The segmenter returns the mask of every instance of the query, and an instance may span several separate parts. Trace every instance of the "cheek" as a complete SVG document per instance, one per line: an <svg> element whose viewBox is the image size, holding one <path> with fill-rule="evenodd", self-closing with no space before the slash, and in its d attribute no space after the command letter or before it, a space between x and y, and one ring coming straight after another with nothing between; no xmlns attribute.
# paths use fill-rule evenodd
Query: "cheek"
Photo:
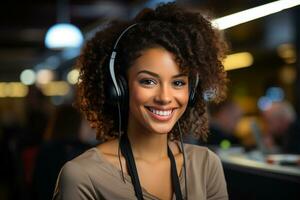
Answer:
<svg viewBox="0 0 300 200"><path fill-rule="evenodd" d="M131 88L130 86L129 92L130 90L129 97L129 101L130 107L134 107L139 106L142 104L146 103L149 98L149 96L148 92L145 92L145 89L137 86L133 84Z"/></svg>
<svg viewBox="0 0 300 200"><path fill-rule="evenodd" d="M189 99L189 95L188 90L184 91L178 92L176 94L176 99L181 108L178 113L180 115L177 117L181 117L184 113L186 111Z"/></svg>
<svg viewBox="0 0 300 200"><path fill-rule="evenodd" d="M184 90L182 91L174 93L176 94L176 98L178 101L182 106L186 106L188 103L189 99L189 95L188 90Z"/></svg>

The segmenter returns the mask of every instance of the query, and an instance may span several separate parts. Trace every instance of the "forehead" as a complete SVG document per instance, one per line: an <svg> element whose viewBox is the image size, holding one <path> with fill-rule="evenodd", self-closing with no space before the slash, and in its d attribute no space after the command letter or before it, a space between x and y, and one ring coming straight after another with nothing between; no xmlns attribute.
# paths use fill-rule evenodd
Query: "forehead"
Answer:
<svg viewBox="0 0 300 200"><path fill-rule="evenodd" d="M132 75L136 74L140 71L146 70L157 74L161 76L173 76L178 74L182 72L178 64L175 60L175 56L170 52L162 48L156 47L158 48L152 48L142 51L140 56L135 60L128 70L129 76Z"/></svg>

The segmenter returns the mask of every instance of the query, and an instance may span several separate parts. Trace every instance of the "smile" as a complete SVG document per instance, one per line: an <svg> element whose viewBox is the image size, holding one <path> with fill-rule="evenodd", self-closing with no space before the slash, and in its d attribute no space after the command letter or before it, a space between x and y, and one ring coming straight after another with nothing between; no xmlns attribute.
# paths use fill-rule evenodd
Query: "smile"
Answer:
<svg viewBox="0 0 300 200"><path fill-rule="evenodd" d="M162 121L166 121L172 118L173 112L174 109L164 110L158 110L151 107L146 107L152 117L157 120Z"/></svg>

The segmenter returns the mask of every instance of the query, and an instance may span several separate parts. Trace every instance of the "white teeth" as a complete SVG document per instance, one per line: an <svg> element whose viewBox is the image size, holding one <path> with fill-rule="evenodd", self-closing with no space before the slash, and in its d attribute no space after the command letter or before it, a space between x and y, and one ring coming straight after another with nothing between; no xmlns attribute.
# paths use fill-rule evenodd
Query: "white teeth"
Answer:
<svg viewBox="0 0 300 200"><path fill-rule="evenodd" d="M152 112L157 115L164 116L169 116L172 112L172 110L166 111L156 110L152 108L149 108L151 112Z"/></svg>

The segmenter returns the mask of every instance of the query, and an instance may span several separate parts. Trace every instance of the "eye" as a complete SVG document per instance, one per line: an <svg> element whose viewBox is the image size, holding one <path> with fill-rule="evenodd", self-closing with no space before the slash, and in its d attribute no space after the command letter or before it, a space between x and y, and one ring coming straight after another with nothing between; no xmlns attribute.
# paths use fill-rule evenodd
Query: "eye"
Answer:
<svg viewBox="0 0 300 200"><path fill-rule="evenodd" d="M156 81L151 79L143 79L138 82L141 84L147 86L151 86L156 84Z"/></svg>
<svg viewBox="0 0 300 200"><path fill-rule="evenodd" d="M186 83L186 82L182 80L175 80L173 83L174 86L177 87L182 87L187 84Z"/></svg>

